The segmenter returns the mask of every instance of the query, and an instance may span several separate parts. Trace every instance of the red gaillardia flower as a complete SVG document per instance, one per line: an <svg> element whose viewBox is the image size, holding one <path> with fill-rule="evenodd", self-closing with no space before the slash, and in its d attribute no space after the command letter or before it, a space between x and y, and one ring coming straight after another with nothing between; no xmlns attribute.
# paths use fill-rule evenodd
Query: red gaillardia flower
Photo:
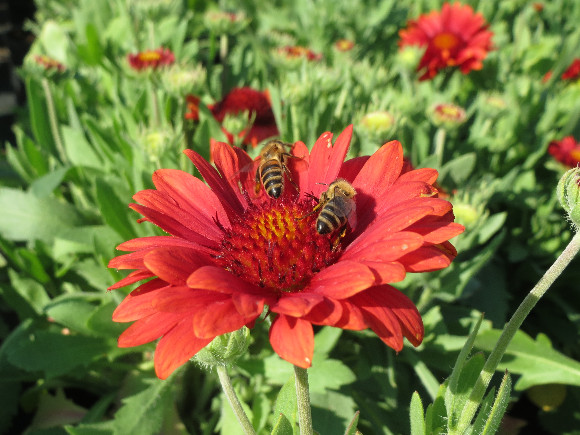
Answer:
<svg viewBox="0 0 580 435"><path fill-rule="evenodd" d="M346 39L340 39L336 41L334 45L337 50L343 52L347 52L353 49L355 45L355 44L352 40Z"/></svg>
<svg viewBox="0 0 580 435"><path fill-rule="evenodd" d="M54 71L63 72L67 69L62 63L48 56L44 55L35 55L33 59L39 65L48 71Z"/></svg>
<svg viewBox="0 0 580 435"><path fill-rule="evenodd" d="M168 48L159 48L154 50L146 50L134 54L132 53L127 56L130 65L134 70L155 69L164 66L172 65L175 61L175 56Z"/></svg>
<svg viewBox="0 0 580 435"><path fill-rule="evenodd" d="M165 378L218 336L255 323L266 311L273 319L269 332L270 343L277 355L303 369L311 366L314 348L313 325L327 325L350 330L372 329L384 343L398 351L402 349L404 336L416 347L422 342L424 331L421 316L409 298L389 284L403 280L407 272L424 272L446 268L456 256L456 251L448 240L464 231L463 227L455 222L451 203L437 197L433 185L438 173L433 169L423 168L402 173L403 151L399 141L388 142L373 155L344 161L352 135L352 125L342 131L333 146L331 133L323 133L309 152L303 142L296 142L287 161L293 182L286 181L279 199L270 198L262 187L256 194L254 175L242 168L259 166L242 150L214 140L210 146L215 168L193 150L185 151L204 178L206 183L183 171L170 169L157 170L153 175L154 189L137 192L132 208L170 235L138 238L122 243L117 249L131 252L112 259L109 267L135 270L109 289L115 289L146 280L124 299L113 314L113 321L134 322L119 338L120 347L136 346L159 339L153 360L158 377ZM345 228L322 235L316 230L317 212L312 213L319 196L338 178L348 181L356 191L355 204Z"/></svg>
<svg viewBox="0 0 580 435"><path fill-rule="evenodd" d="M573 136L568 136L559 141L553 140L548 147L548 152L558 161L569 167L574 167L580 164L580 143L577 143Z"/></svg>
<svg viewBox="0 0 580 435"><path fill-rule="evenodd" d="M305 58L309 61L317 61L322 59L322 54L313 52L313 51L303 46L286 46L278 49L278 53L288 58Z"/></svg>
<svg viewBox="0 0 580 435"><path fill-rule="evenodd" d="M579 78L580 78L580 58L575 58L577 59L574 59L570 66L566 69L562 75L562 79L565 80L575 80Z"/></svg>
<svg viewBox="0 0 580 435"><path fill-rule="evenodd" d="M243 112L248 112L249 120L253 119L253 123L248 132L244 130L239 133L239 137L243 137L243 144L256 146L259 142L272 137L279 136L279 131L277 127L274 114L271 107L268 91L261 92L248 87L233 88L220 102L207 106L218 122L222 123L227 115L236 115ZM199 120L199 105L200 99L192 95L186 96L188 111L185 115L185 119L190 119L195 121ZM224 128L221 128L227 137L230 144L234 144L234 135Z"/></svg>
<svg viewBox="0 0 580 435"><path fill-rule="evenodd" d="M473 70L482 70L482 62L492 48L491 38L493 34L488 30L488 26L483 16L479 13L475 13L469 5L453 4L445 3L440 11L435 11L422 15L416 20L410 20L406 29L399 30L400 39L399 44L401 48L408 45L425 46L426 50L419 63L417 70L421 73L420 80L432 79L438 71L446 67L459 67L462 73L466 74Z"/></svg>

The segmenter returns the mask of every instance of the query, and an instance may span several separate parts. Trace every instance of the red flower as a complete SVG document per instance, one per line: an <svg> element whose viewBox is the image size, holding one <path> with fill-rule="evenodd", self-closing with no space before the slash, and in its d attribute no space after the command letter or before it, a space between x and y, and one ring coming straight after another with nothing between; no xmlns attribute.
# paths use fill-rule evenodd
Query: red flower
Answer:
<svg viewBox="0 0 580 435"><path fill-rule="evenodd" d="M278 52L288 58L305 58L310 61L316 61L322 59L322 55L302 46L286 46L278 49Z"/></svg>
<svg viewBox="0 0 580 435"><path fill-rule="evenodd" d="M271 137L279 136L279 132L271 106L268 93L258 91L248 87L233 88L220 102L208 107L218 122L222 123L226 115L235 115L245 111L248 112L249 120L253 118L253 123L249 131L245 131L240 132L239 136L244 138L243 143L255 146L260 142ZM188 111L185 115L186 119L199 120L199 98L194 95L186 96ZM224 129L223 130L227 137L230 144L234 144L234 138L231 133Z"/></svg>
<svg viewBox="0 0 580 435"><path fill-rule="evenodd" d="M151 69L156 69L163 66L167 66L173 64L175 61L175 56L169 49L163 48L159 48L155 50L147 50L133 54L128 54L128 60L131 67L136 70Z"/></svg>
<svg viewBox="0 0 580 435"><path fill-rule="evenodd" d="M472 70L482 70L482 62L492 48L491 40L492 32L487 30L488 26L480 13L474 14L473 10L469 5L453 4L445 3L441 11L435 11L422 15L416 20L410 20L406 29L400 30L399 34L401 38L398 44L401 48L408 45L426 46L426 50L417 68L421 75L420 80L432 79L438 71L446 67L459 67L462 73L466 74Z"/></svg>
<svg viewBox="0 0 580 435"><path fill-rule="evenodd" d="M398 351L402 349L404 336L416 347L422 342L424 331L420 314L409 298L388 284L403 280L407 272L424 272L446 268L457 254L449 240L465 229L453 221L452 204L437 197L433 185L438 172L427 168L401 173L403 162L402 146L396 141L388 142L372 156L360 157L344 162L352 134L350 125L332 146L332 133L321 134L310 153L302 142L297 142L291 152L299 158L287 160L292 178L278 199L271 199L262 189L256 194L253 174L240 170L253 162L245 152L224 143L212 141L211 150L215 168L194 151L187 150L186 154L204 177L205 183L186 172L169 169L158 170L153 174L154 189L137 192L132 208L170 235L134 239L117 246L120 251L132 251L111 260L109 267L135 270L109 289L115 289L146 280L123 300L113 314L113 321L134 322L119 338L120 347L137 346L160 338L154 359L157 376L164 379L217 336L254 324L268 305L268 313L275 317L269 331L272 348L284 359L305 369L311 365L314 347L313 325L328 325L351 330L371 329L389 346ZM322 236L316 230L317 213L311 213L320 194L338 177L345 179L356 189L356 210L352 211L346 233L338 230Z"/></svg>
<svg viewBox="0 0 580 435"><path fill-rule="evenodd" d="M346 39L338 39L340 40L336 41L334 45L337 50L343 52L347 52L353 49L355 45L355 44L352 40Z"/></svg>
<svg viewBox="0 0 580 435"><path fill-rule="evenodd" d="M568 136L559 141L551 141L548 147L548 152L558 161L569 167L574 167L580 164L580 143L577 143L573 136Z"/></svg>
<svg viewBox="0 0 580 435"><path fill-rule="evenodd" d="M575 80L579 78L580 78L580 58L576 58L567 69L566 69L562 75L562 79L565 80Z"/></svg>
<svg viewBox="0 0 580 435"><path fill-rule="evenodd" d="M67 69L63 64L56 60L45 55L34 55L34 61L48 71L53 71L55 70L59 72L63 72Z"/></svg>

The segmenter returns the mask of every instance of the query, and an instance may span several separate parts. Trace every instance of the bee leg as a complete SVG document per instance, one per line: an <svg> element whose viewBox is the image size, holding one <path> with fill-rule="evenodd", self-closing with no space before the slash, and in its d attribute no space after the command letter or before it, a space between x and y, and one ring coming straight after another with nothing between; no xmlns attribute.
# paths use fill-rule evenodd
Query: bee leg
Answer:
<svg viewBox="0 0 580 435"><path fill-rule="evenodd" d="M294 219L298 220L301 220L305 218L310 216L316 212L324 203L320 203L320 201L313 209L312 211L303 216Z"/></svg>
<svg viewBox="0 0 580 435"><path fill-rule="evenodd" d="M260 192L261 184L260 169L256 170L255 181L255 188L254 186L255 193L257 196Z"/></svg>
<svg viewBox="0 0 580 435"><path fill-rule="evenodd" d="M346 225L341 231L337 238L333 241L331 251L334 252L338 247L340 243L340 239L341 239L345 236L347 228L346 229Z"/></svg>

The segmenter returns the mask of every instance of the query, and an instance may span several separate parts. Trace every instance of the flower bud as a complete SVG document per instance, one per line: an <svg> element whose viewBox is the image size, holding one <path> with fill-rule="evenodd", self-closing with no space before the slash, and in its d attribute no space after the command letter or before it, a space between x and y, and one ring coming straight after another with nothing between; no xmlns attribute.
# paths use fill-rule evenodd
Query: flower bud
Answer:
<svg viewBox="0 0 580 435"><path fill-rule="evenodd" d="M531 387L527 391L528 398L545 412L549 412L552 411L558 407L563 403L566 396L566 386L562 384L543 384Z"/></svg>
<svg viewBox="0 0 580 435"><path fill-rule="evenodd" d="M580 169L578 166L567 171L560 180L557 187L557 194L561 205L567 213L575 228L580 228Z"/></svg>
<svg viewBox="0 0 580 435"><path fill-rule="evenodd" d="M224 334L217 337L195 355L194 360L208 368L220 365L227 365L232 364L246 352L250 343L250 330L245 326L234 332Z"/></svg>
<svg viewBox="0 0 580 435"><path fill-rule="evenodd" d="M461 107L450 103L443 103L432 106L428 114L431 120L436 126L451 129L455 128L464 123L467 119L465 110Z"/></svg>

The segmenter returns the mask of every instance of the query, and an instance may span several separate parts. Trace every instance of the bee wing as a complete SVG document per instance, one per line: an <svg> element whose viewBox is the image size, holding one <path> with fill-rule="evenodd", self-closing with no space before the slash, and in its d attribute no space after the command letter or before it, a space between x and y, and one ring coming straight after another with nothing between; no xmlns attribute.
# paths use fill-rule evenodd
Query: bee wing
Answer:
<svg viewBox="0 0 580 435"><path fill-rule="evenodd" d="M252 161L245 165L232 175L228 181L232 184L233 182L237 182L241 193L248 192L253 192L256 181L256 173L259 163L259 158L253 161Z"/></svg>
<svg viewBox="0 0 580 435"><path fill-rule="evenodd" d="M356 205L355 201L352 199L349 201L350 205L350 210L347 215L348 222L350 226L351 230L353 230L356 228L357 220Z"/></svg>

